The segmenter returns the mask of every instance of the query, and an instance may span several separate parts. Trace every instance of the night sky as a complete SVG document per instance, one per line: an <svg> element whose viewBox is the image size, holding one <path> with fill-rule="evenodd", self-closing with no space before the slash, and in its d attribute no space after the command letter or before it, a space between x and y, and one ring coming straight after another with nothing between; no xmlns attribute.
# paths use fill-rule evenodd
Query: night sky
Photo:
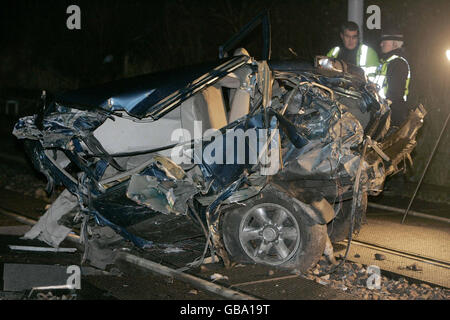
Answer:
<svg viewBox="0 0 450 320"><path fill-rule="evenodd" d="M1 85L34 88L70 88L123 77L124 55L128 56L127 76L155 71L217 59L218 46L264 9L268 9L271 16L272 28L272 59L301 59L311 61L316 54L324 54L334 45L339 43L338 28L347 15L347 0L239 1L197 1L193 0L139 1L120 1L116 0L98 1L59 1L13 1L3 6L1 22L2 50ZM445 48L450 46L450 2L445 0L373 1L366 0L365 5L376 4L381 8L382 26L395 23L405 31L407 54L414 71L415 80L424 77L430 82L437 77L442 78ZM77 4L81 10L81 30L68 30L66 26L67 15L66 10L70 4ZM366 42L378 49L379 31L366 29L364 33ZM111 54L116 58L109 64L103 64L104 57ZM260 53L249 50L256 57ZM289 47L296 53L297 57L289 51Z"/></svg>

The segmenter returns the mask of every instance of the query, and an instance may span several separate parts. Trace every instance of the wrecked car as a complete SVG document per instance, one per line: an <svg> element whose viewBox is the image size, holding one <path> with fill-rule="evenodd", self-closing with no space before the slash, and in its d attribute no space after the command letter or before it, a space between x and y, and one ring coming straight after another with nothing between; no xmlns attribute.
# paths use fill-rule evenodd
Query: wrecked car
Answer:
<svg viewBox="0 0 450 320"><path fill-rule="evenodd" d="M87 245L95 227L106 227L143 250L160 244L131 231L154 215L187 215L202 228L212 256L218 255L227 266L235 262L255 263L306 270L315 264L334 242L340 241L356 233L364 222L368 195L377 195L382 192L385 178L400 171L416 144L415 138L426 112L422 105L411 111L406 122L399 128L390 128L390 103L378 96L376 87L359 74L351 74L348 67L330 58L318 57L315 64L270 61L270 51L266 51L264 60L255 60L242 48L229 57L222 53L220 61L182 69L121 80L91 88L81 89L54 96L43 94L41 111L37 114L19 119L12 133L23 140L34 164L48 179L47 191L51 192L55 185L62 185L66 188L26 237L39 239L57 247L77 223L81 224L81 237Z"/></svg>

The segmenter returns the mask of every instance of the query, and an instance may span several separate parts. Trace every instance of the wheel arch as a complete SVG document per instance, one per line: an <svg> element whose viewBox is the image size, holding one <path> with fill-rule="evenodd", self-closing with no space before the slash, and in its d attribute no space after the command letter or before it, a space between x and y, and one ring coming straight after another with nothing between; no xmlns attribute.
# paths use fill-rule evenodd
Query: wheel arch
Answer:
<svg viewBox="0 0 450 320"><path fill-rule="evenodd" d="M332 205L322 196L314 197L308 204L306 199L298 199L293 193L279 185L272 183L266 187L268 192L275 190L281 193L280 194L290 198L293 202L295 209L300 209L305 212L310 221L311 224L319 224L323 225L328 223L335 218L335 211Z"/></svg>

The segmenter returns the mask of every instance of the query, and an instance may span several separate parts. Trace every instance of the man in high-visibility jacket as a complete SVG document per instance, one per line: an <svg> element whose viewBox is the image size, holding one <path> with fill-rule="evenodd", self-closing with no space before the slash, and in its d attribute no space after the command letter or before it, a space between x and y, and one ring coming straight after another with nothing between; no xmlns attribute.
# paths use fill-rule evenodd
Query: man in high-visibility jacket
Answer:
<svg viewBox="0 0 450 320"><path fill-rule="evenodd" d="M359 26L354 22L348 21L342 25L340 35L343 45L344 46L337 46L333 48L328 52L327 56L343 60L345 62L361 67L370 81L372 81L375 75L375 71L379 64L378 56L375 50L364 44L360 43L359 36Z"/></svg>
<svg viewBox="0 0 450 320"><path fill-rule="evenodd" d="M391 107L391 121L393 125L400 125L407 117L409 109L406 103L409 90L409 85L411 77L411 73L409 64L407 60L404 56L403 43L403 36L401 32L396 29L383 30L380 44L382 53L379 67L377 69L374 81L379 86L379 95L383 98L388 99L392 102Z"/></svg>

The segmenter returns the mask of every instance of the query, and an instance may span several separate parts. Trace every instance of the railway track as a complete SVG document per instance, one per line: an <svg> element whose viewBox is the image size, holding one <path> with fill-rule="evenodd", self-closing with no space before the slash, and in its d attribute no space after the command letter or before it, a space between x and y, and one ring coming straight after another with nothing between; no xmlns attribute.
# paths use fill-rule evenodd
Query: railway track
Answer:
<svg viewBox="0 0 450 320"><path fill-rule="evenodd" d="M371 249L381 252L386 253L416 261L429 264L435 266L446 269L450 269L450 261L442 260L413 253L399 250L363 241L356 240L352 240L351 244L354 245ZM22 214L8 210L0 206L0 213L18 221L19 222L31 226L33 226L37 221L26 216ZM79 236L73 233L69 234L69 239L74 241L79 242ZM341 242L346 245L348 244L348 239Z"/></svg>
<svg viewBox="0 0 450 320"><path fill-rule="evenodd" d="M363 242L356 240L352 240L350 249L346 260L353 263L357 263L369 266L375 266L379 268L382 275L386 275L389 278L397 280L403 278L411 283L420 284L425 284L446 289L450 289L450 264L448 261L429 257L409 252L378 245L374 243ZM349 242L345 240L339 243L342 248L334 251L336 255L343 255Z"/></svg>
<svg viewBox="0 0 450 320"><path fill-rule="evenodd" d="M450 262L429 257L423 256L416 254L385 247L375 244L356 240L352 240L352 244L363 247L368 248L385 253L387 253L401 257L407 258L413 260L420 262L447 269L450 269ZM348 244L346 239L343 243Z"/></svg>
<svg viewBox="0 0 450 320"><path fill-rule="evenodd" d="M400 269L388 265L382 261L377 261L382 273L387 274L395 278L403 277L411 282L418 283L424 283L449 289L449 285L444 281L427 276L431 272L437 274L444 272L450 272L450 262L429 257L410 252L403 251L362 241L354 240L351 243L352 248L360 253L363 248L366 256L369 257L375 253L381 253L389 257L395 257L397 264L407 265L411 263L417 263L423 265L428 265L428 267L420 267L421 272L420 276L407 268ZM238 299L252 299L256 297L239 291L232 290L235 288L243 289L248 284L254 285L264 283L269 286L274 286L277 282L289 279L295 279L296 275L287 275L285 274L271 278L251 279L241 279L230 286L226 286L212 283L194 275L189 275L173 272L174 270L148 260L135 256L127 256L126 260L142 268L143 267L153 272L159 273L166 276L171 276L188 283L199 289L209 291L214 294L228 298L234 297ZM36 220L14 211L9 210L0 206L0 213L21 223L31 226L35 224ZM81 249L78 235L74 234L70 234L69 239ZM355 259L350 255L348 260L354 262L361 262L361 259ZM346 240L342 242L345 246L349 243ZM391 262L393 259L386 259ZM368 265L371 263L364 263Z"/></svg>
<svg viewBox="0 0 450 320"><path fill-rule="evenodd" d="M117 261L120 270L127 273L131 277L145 269L149 272L180 281L204 293L202 298L215 299L259 300L286 299L286 291L283 286L294 285L294 290L287 288L289 292L289 299L300 299L304 300L319 299L326 299L351 300L356 298L350 295L332 288L325 287L285 270L281 271L273 271L268 267L251 265L227 270L217 264L186 272L181 272L176 269L181 266L166 261L160 262L164 259L150 259L140 256L135 253L121 252ZM0 206L0 214L24 224L31 226L35 224L36 220L18 212L10 210ZM79 235L71 234L69 239L80 250L84 249L79 244ZM224 279L210 281L213 275L222 274ZM192 261L177 261L183 265ZM107 285L100 290L109 290ZM289 282L283 285L285 281Z"/></svg>

